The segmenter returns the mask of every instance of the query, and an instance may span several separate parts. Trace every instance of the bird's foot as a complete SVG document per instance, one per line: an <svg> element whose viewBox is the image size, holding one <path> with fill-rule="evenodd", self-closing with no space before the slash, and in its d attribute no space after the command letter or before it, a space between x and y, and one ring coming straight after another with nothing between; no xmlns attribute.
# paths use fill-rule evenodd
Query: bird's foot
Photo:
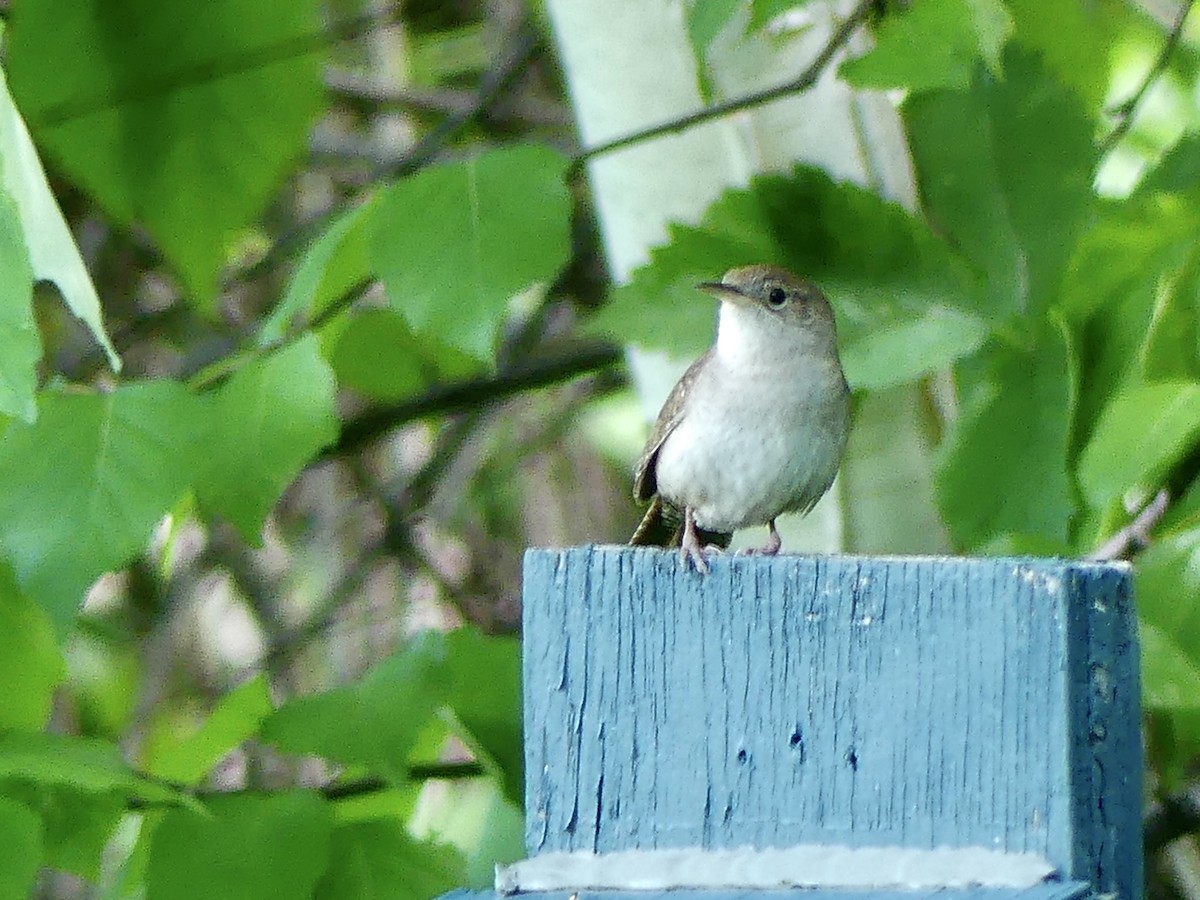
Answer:
<svg viewBox="0 0 1200 900"><path fill-rule="evenodd" d="M680 542L680 559L685 568L690 564L699 574L708 574L709 570L707 555L723 552L714 545L702 545L698 535L692 509L685 509L685 520Z"/></svg>
<svg viewBox="0 0 1200 900"><path fill-rule="evenodd" d="M711 544L703 546L698 545L694 547L680 547L680 561L684 568L691 567L703 575L707 575L710 569L707 557L723 554L723 549Z"/></svg>
<svg viewBox="0 0 1200 900"><path fill-rule="evenodd" d="M749 548L739 552L745 555L752 555L773 556L778 554L782 546L782 540L777 530L774 519L768 521L769 535L767 544L761 548Z"/></svg>

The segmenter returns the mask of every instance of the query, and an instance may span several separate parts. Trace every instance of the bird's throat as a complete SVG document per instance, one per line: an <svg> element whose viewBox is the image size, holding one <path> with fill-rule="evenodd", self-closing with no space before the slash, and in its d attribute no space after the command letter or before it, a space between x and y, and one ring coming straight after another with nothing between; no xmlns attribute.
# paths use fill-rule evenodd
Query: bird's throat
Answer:
<svg viewBox="0 0 1200 900"><path fill-rule="evenodd" d="M811 351L821 336L764 315L754 310L723 303L720 310L715 353L725 369L751 371L765 366L784 364L806 350Z"/></svg>

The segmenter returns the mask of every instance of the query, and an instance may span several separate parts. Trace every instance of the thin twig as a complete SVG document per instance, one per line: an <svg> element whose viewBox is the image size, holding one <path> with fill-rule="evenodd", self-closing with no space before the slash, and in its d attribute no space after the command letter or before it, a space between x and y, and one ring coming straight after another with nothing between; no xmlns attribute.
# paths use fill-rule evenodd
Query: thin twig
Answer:
<svg viewBox="0 0 1200 900"><path fill-rule="evenodd" d="M406 772L409 781L446 780L482 777L488 773L485 767L477 762L459 762L416 765L410 766ZM319 790L323 797L329 800L335 800L379 792L394 786L394 783L381 778L368 777L344 782L336 782L323 787Z"/></svg>
<svg viewBox="0 0 1200 900"><path fill-rule="evenodd" d="M396 85L377 79L370 79L355 72L337 68L326 68L323 77L327 90L334 95L355 103L368 104L373 107L380 106L394 106L423 112L456 115L470 109L475 103L476 92L467 89L445 88L425 88L418 86Z"/></svg>
<svg viewBox="0 0 1200 900"><path fill-rule="evenodd" d="M324 76L327 89L332 93L352 103L368 104L373 107L397 107L418 112L448 115L459 115L470 111L477 102L475 91L457 88L425 88L407 85L399 86L362 77L353 72L337 69L327 69ZM532 102L519 97L504 105L503 120L515 120L534 125L566 128L572 124L560 105ZM496 119L498 111L489 110L485 112L489 119Z"/></svg>
<svg viewBox="0 0 1200 900"><path fill-rule="evenodd" d="M270 355L293 344L297 340L305 335L319 330L326 324L351 306L368 291L374 283L374 279L366 278L358 281L325 306L314 316L299 327L289 327L287 333L278 339L261 345L248 338L242 339L240 348L235 348L212 363L190 370L186 369L180 377L192 390L203 391L214 389L222 384L238 369L250 360Z"/></svg>
<svg viewBox="0 0 1200 900"><path fill-rule="evenodd" d="M1160 489L1131 523L1117 532L1087 558L1092 561L1108 561L1125 558L1134 550L1142 549L1150 543L1150 533L1166 513L1170 501L1169 492L1165 489Z"/></svg>
<svg viewBox="0 0 1200 900"><path fill-rule="evenodd" d="M1148 91L1166 69L1172 54L1180 41L1184 25L1196 0L1187 0L1182 5L1175 21L1155 61L1134 93L1111 111L1117 121L1113 128L1101 143L1101 151L1107 153L1124 137L1131 127L1137 110Z"/></svg>
<svg viewBox="0 0 1200 900"><path fill-rule="evenodd" d="M570 352L544 356L540 359L502 371L493 376L464 382L437 385L421 396L392 405L375 408L345 423L338 442L326 451L325 457L353 453L402 424L425 417L474 408L523 392L557 383L612 366L621 359L621 351L617 346L604 342L587 342L575 346Z"/></svg>
<svg viewBox="0 0 1200 900"><path fill-rule="evenodd" d="M801 93L814 86L832 59L847 43L854 33L868 18L878 0L861 0L841 23L810 65L797 77L783 84L708 107L672 120L584 149L575 158L576 165L593 158L664 135L676 133L723 116L769 102L791 94Z"/></svg>
<svg viewBox="0 0 1200 900"><path fill-rule="evenodd" d="M488 771L481 763L473 761L447 763L415 764L408 767L405 774L408 781L447 780L477 778L487 775ZM395 781L377 777L365 777L349 781L331 783L316 789L321 796L331 801L378 793L398 786ZM189 795L198 800L215 797L239 794L258 794L269 793L261 789L235 788L196 789L183 784L159 778L143 773L137 773L145 781ZM132 810L170 807L178 804L167 801L146 801L133 795L127 801L126 808Z"/></svg>

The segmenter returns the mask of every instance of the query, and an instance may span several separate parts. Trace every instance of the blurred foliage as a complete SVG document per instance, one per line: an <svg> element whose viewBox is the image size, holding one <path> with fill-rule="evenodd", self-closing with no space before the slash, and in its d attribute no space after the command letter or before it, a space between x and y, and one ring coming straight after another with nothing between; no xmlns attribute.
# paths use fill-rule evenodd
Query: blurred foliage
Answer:
<svg viewBox="0 0 1200 900"><path fill-rule="evenodd" d="M619 539L637 515L627 500L630 428L607 425L630 414L617 366L622 342L693 355L711 340L711 318L697 315L692 285L738 263L778 261L820 281L838 309L846 367L866 423L847 467L877 474L897 452L924 481L855 481L848 489L845 550L1044 553L1134 558L1142 631L1151 787L1162 795L1193 790L1200 745L1200 195L1195 25L1170 29L1125 0L958 0L878 5L872 49L836 68L846 84L895 96L920 188L912 211L807 166L760 175L717 199L698 223L678 224L627 284L609 290L550 35L517 0L375 7L352 0L274 4L220 0L195 8L145 0L46 0L5 5L0 108L0 665L0 896L425 898L455 886L487 884L491 864L521 853L518 565L525 545ZM804 14L802 1L692 2L685 9L701 93L709 91L710 49ZM1176 873L1156 891L1198 896Z"/></svg>

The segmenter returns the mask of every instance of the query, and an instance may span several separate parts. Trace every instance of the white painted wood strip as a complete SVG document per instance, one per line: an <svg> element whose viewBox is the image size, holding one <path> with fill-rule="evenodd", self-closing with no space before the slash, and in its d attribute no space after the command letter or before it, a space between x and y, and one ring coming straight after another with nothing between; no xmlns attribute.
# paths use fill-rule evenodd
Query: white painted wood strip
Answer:
<svg viewBox="0 0 1200 900"><path fill-rule="evenodd" d="M626 851L604 854L578 853L551 853L497 868L496 891L502 894L563 890L775 889L794 888L894 888L904 890L980 887L1031 887L1056 874L1053 865L1035 853L1011 854L975 847L922 850L893 847L852 847L832 845L810 845L779 849L756 850L752 848L704 851L697 849Z"/></svg>

